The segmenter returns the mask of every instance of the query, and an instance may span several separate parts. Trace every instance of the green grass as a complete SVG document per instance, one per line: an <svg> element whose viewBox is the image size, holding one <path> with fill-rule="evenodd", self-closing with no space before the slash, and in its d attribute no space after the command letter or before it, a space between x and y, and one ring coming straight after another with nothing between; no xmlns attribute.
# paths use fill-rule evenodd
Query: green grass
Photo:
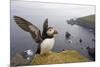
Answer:
<svg viewBox="0 0 100 67"><path fill-rule="evenodd" d="M90 23L94 24L95 22L95 15L91 15L87 16L79 18L78 19L85 21L89 23Z"/></svg>
<svg viewBox="0 0 100 67"><path fill-rule="evenodd" d="M94 29L95 27L95 15L88 15L90 16L81 17L76 20L78 22L76 23L80 25L83 26Z"/></svg>
<svg viewBox="0 0 100 67"><path fill-rule="evenodd" d="M47 54L36 56L38 57L33 58L32 62L30 63L33 65L47 64L53 64L66 63L70 63L81 62L85 62L89 61L87 58L82 55L77 51L73 50L67 50L59 53L55 52L51 52Z"/></svg>

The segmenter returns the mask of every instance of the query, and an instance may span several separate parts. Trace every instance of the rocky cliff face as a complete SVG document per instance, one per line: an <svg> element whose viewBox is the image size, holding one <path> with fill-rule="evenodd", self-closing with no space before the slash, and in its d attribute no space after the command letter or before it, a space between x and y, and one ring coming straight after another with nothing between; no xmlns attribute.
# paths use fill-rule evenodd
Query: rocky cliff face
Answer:
<svg viewBox="0 0 100 67"><path fill-rule="evenodd" d="M95 28L95 15L88 15L90 16L86 16L78 18L75 20L71 19L66 21L69 22L67 23L72 25L75 24L88 28L96 29Z"/></svg>

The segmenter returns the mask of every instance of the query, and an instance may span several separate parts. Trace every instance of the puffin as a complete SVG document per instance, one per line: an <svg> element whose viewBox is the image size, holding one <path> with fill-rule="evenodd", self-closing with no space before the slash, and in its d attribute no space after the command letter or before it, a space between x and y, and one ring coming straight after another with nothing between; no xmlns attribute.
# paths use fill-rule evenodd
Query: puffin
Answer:
<svg viewBox="0 0 100 67"><path fill-rule="evenodd" d="M47 53L52 50L53 47L55 43L55 38L58 33L59 32L52 27L49 27L48 24L48 18L46 18L43 24L43 29L42 34L39 28L30 22L23 18L18 16L15 16L13 17L17 25L23 30L27 32L29 32L29 33L32 37L34 41L39 45L37 45L37 49L35 53L35 54L39 54L39 55Z"/></svg>

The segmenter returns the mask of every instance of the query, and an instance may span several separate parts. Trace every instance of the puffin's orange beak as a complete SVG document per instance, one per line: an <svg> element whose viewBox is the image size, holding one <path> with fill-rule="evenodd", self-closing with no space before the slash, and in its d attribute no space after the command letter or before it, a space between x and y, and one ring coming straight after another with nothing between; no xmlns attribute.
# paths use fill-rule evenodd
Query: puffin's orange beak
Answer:
<svg viewBox="0 0 100 67"><path fill-rule="evenodd" d="M57 29L56 31L55 29L54 34L58 34Z"/></svg>

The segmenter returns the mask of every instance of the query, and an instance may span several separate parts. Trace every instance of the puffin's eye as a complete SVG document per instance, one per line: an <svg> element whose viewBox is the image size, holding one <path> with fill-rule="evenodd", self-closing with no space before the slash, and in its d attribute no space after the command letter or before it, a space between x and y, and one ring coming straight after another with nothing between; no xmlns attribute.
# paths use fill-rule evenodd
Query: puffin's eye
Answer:
<svg viewBox="0 0 100 67"><path fill-rule="evenodd" d="M51 32L51 29L50 30Z"/></svg>

